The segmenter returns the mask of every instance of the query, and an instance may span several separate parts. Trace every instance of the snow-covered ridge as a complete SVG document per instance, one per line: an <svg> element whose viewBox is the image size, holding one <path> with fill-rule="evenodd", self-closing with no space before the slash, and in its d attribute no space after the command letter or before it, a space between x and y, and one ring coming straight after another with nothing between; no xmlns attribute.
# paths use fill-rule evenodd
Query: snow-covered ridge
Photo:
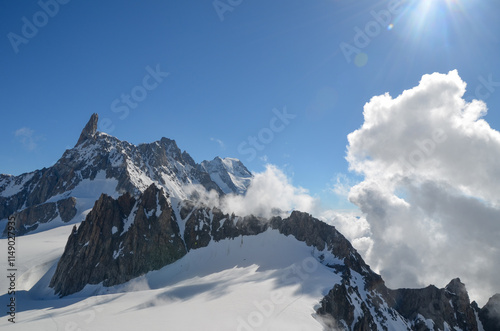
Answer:
<svg viewBox="0 0 500 331"><path fill-rule="evenodd" d="M323 326L314 316L314 306L331 286L340 281L340 277L311 257L312 249L303 243L272 230L268 230L260 236L242 237L214 242L204 249L193 250L182 259L161 269L116 286L89 285L80 293L61 299L51 293L48 283L54 272L57 263L72 227L66 226L41 233L21 237L19 245L23 246L30 259L25 265L18 286L17 298L31 308L19 314L19 320L13 326L4 315L0 319L0 329L27 330L70 330L72 326L85 330L128 330L135 329L164 330L167 322L170 330L192 330L225 331L243 330L249 319L253 323L252 317L261 312L254 304L260 305L273 304L255 330L324 330Z"/></svg>

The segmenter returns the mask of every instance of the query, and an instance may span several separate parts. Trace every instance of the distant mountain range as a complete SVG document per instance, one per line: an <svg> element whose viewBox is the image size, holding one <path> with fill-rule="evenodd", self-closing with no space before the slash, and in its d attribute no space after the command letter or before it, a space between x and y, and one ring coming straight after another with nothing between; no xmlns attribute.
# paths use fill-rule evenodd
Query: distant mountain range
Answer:
<svg viewBox="0 0 500 331"><path fill-rule="evenodd" d="M207 204L202 198L207 191L214 190L220 196L231 194L244 195L252 182L253 175L238 159L218 158L198 164L172 140L165 138L149 144L134 145L97 131L98 115L93 114L81 134L75 147L66 151L52 167L17 176L0 175L0 224L4 224L9 216L15 216L18 236L47 231L68 224L74 224L60 259L54 261L30 292L42 288L60 297L72 296L90 286L99 286L103 289L119 286L157 270L166 270L199 250L206 250L214 244L241 240L241 248L247 256L266 253L244 250L244 238L292 238L310 258L301 263L305 269L320 269L327 277L327 287L315 306L313 316L307 311L303 311L313 329L348 330L500 330L500 294L494 295L482 309L470 302L465 286L458 278L451 280L445 288L439 289L432 285L422 289L388 289L380 275L372 271L346 238L333 227L305 213L294 211L287 217L276 216L269 219L248 215L233 215ZM245 322L237 330L254 330L253 326ZM245 263L243 258L236 260L234 267ZM280 269L281 261L275 261L276 269ZM230 251L228 246L227 257L229 262ZM252 300L241 296L240 300Z"/></svg>
<svg viewBox="0 0 500 331"><path fill-rule="evenodd" d="M180 199L186 199L202 188L206 190L214 190L221 195L229 193L244 194L252 178L252 174L248 170L239 160L230 158L222 159L218 157L211 161L204 161L200 164L195 163L188 153L179 149L175 141L165 138L155 142L136 146L101 132L97 132L98 114L93 114L81 134L75 147L65 151L62 156L53 166L18 176L0 175L0 219L4 219L13 214L16 216L18 234L24 234L39 229L45 229L70 222L80 222L102 193L115 197L126 192L137 196L153 183L164 188L169 195Z"/></svg>

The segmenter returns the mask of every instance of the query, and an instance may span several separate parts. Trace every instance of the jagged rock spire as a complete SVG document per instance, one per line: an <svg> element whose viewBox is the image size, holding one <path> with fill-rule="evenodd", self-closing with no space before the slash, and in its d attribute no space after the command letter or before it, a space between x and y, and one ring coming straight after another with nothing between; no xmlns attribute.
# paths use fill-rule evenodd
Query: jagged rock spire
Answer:
<svg viewBox="0 0 500 331"><path fill-rule="evenodd" d="M86 140L94 137L97 130L98 117L98 113L93 113L88 122L82 131L78 141L75 146L75 147L82 143Z"/></svg>

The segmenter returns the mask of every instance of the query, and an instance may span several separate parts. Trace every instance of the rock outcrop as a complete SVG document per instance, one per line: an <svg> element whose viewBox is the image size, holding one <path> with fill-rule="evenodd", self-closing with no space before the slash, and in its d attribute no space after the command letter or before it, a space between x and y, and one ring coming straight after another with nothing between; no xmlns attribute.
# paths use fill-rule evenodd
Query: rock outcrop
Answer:
<svg viewBox="0 0 500 331"><path fill-rule="evenodd" d="M479 310L479 317L483 325L484 331L496 331L500 330L500 294L496 294L489 299L487 303L483 308Z"/></svg>
<svg viewBox="0 0 500 331"><path fill-rule="evenodd" d="M458 278L452 280L445 288L439 289L432 285L422 289L401 289L393 290L386 288L382 282L377 285L376 290L370 290L368 286L361 287L351 272L343 275L343 280L341 284L336 284L332 290L324 297L317 312L321 316L330 318L325 319L331 328L337 330L384 330L391 329L390 324L394 321L400 320L404 322L406 329L418 331L431 330L480 330L480 325L485 326L484 330L498 330L496 323L492 329L489 325L491 321L484 316L486 305L477 316L474 303L470 302L465 286ZM335 325L331 325L331 318L335 321ZM494 313L488 316L499 316Z"/></svg>
<svg viewBox="0 0 500 331"><path fill-rule="evenodd" d="M73 197L68 197L70 198L62 199L57 201L57 206L61 220L65 223L69 222L75 216L77 212L76 205L77 200Z"/></svg>
<svg viewBox="0 0 500 331"><path fill-rule="evenodd" d="M168 205L167 198L161 190L151 185L137 200L128 193L121 196L116 200L106 195L102 195L84 221L78 228L74 228L68 240L64 253L59 262L50 286L54 287L55 291L62 296L79 291L87 284L97 284L101 282L106 286L123 283L148 271L157 269L175 261L187 253L180 234L178 225Z"/></svg>
<svg viewBox="0 0 500 331"><path fill-rule="evenodd" d="M88 139L91 139L95 137L97 131L98 119L98 115L99 114L96 113L92 114L90 119L82 131L80 136L75 146L75 147L79 145Z"/></svg>
<svg viewBox="0 0 500 331"><path fill-rule="evenodd" d="M68 198L59 200L56 202L50 202L32 206L24 209L21 211L13 214L14 218L15 218L16 230L17 235L22 235L38 228L39 225L51 221L59 216L63 222L68 222L75 216L77 211L76 206L76 200L73 196ZM3 235L6 235L6 229L4 229Z"/></svg>
<svg viewBox="0 0 500 331"><path fill-rule="evenodd" d="M470 301L464 284L457 278L451 281L445 288L439 289L432 285L422 289L407 289L389 290L393 300L393 308L412 323L413 330L426 330L431 320L436 329L445 330L445 324L451 328L459 328L463 330L477 330L478 326L473 307Z"/></svg>

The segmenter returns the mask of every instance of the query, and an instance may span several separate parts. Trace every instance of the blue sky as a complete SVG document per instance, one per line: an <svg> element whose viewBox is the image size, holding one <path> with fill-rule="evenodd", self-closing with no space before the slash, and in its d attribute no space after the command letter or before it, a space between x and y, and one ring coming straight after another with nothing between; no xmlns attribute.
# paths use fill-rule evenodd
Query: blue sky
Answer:
<svg viewBox="0 0 500 331"><path fill-rule="evenodd" d="M107 121L102 130L134 144L155 141L164 136L176 140L180 148L188 151L197 162L217 156L239 158L251 171L262 172L266 163L276 164L292 178L294 185L302 186L331 206L349 209L349 203L328 191L338 174L344 174L354 182L360 179L350 172L345 157L348 134L363 124L363 105L374 96L389 92L393 97L417 85L423 74L456 70L467 84L466 99L480 98L487 103L489 110L485 118L494 129L500 129L500 84L499 1L462 0L356 1L329 0L219 1L216 9L213 1L67 1L62 3L42 0L42 4L59 4L48 6L49 16L36 1L4 1L0 3L0 79L2 126L0 133L0 173L18 174L49 166L76 143L81 130L94 111ZM248 137L256 137L258 147L252 147ZM128 103L121 96L136 95ZM285 110L289 118L279 119ZM346 55L346 49L355 50Z"/></svg>

